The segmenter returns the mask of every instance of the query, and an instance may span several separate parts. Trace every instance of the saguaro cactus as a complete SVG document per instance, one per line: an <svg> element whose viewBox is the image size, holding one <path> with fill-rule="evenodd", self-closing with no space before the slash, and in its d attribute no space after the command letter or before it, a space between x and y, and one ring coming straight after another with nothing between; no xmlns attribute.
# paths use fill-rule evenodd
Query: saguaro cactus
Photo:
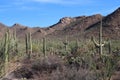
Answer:
<svg viewBox="0 0 120 80"><path fill-rule="evenodd" d="M109 54L113 53L112 52L111 47L111 43L110 39L108 44Z"/></svg>
<svg viewBox="0 0 120 80"><path fill-rule="evenodd" d="M15 51L16 55L18 52L18 46L17 39L16 30L14 30L13 35L14 42L13 51Z"/></svg>
<svg viewBox="0 0 120 80"><path fill-rule="evenodd" d="M30 54L32 54L32 43L31 32L29 34L29 44Z"/></svg>
<svg viewBox="0 0 120 80"><path fill-rule="evenodd" d="M26 52L28 56L29 60L31 55L29 54L32 54L32 44L31 33L29 33L25 35L25 39L26 47Z"/></svg>
<svg viewBox="0 0 120 80"><path fill-rule="evenodd" d="M9 58L8 49L8 32L6 32L5 35L5 40L4 47L4 51L5 63L7 63Z"/></svg>
<svg viewBox="0 0 120 80"><path fill-rule="evenodd" d="M102 48L105 44L104 42L103 44L102 37L102 20L101 20L99 32L99 43L97 43L94 39L93 37L92 40L96 47L99 48L99 54L103 54Z"/></svg>
<svg viewBox="0 0 120 80"><path fill-rule="evenodd" d="M9 56L9 52L8 54L9 50L9 29L5 34L4 40L5 40L3 47L3 53L4 65L4 72L6 73L8 69Z"/></svg>
<svg viewBox="0 0 120 80"><path fill-rule="evenodd" d="M46 55L46 38L43 38L43 53L45 57Z"/></svg>
<svg viewBox="0 0 120 80"><path fill-rule="evenodd" d="M99 33L100 31L99 36L99 42L100 50L100 54L103 54L102 49L102 48L104 45L102 41L102 21L101 19L100 29Z"/></svg>
<svg viewBox="0 0 120 80"><path fill-rule="evenodd" d="M64 41L63 43L65 46L65 51L67 51L68 40L66 35L65 43Z"/></svg>
<svg viewBox="0 0 120 80"><path fill-rule="evenodd" d="M29 47L28 49L29 46L28 41L28 34L26 34L25 37L26 49L26 53L28 54Z"/></svg>

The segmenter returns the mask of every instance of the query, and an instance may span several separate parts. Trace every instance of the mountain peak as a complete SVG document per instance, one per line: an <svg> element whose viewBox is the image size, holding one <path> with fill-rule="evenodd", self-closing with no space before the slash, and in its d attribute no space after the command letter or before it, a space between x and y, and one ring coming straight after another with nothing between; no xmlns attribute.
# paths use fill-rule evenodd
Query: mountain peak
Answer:
<svg viewBox="0 0 120 80"><path fill-rule="evenodd" d="M16 24L13 24L12 28L25 28L27 26L24 26L18 23L14 23Z"/></svg>
<svg viewBox="0 0 120 80"><path fill-rule="evenodd" d="M103 16L100 14L96 14L92 16L101 17Z"/></svg>
<svg viewBox="0 0 120 80"><path fill-rule="evenodd" d="M22 26L22 25L18 23L14 23L16 24L13 24L13 26Z"/></svg>

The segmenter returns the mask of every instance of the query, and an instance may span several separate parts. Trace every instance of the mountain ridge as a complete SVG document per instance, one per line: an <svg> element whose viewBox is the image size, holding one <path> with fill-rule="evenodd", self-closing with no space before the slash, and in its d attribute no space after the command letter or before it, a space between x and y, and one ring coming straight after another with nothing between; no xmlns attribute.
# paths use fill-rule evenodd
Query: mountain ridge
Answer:
<svg viewBox="0 0 120 80"><path fill-rule="evenodd" d="M26 33L30 32L32 33L32 37L35 39L40 39L44 37L48 37L49 38L53 37L58 38L59 35L59 38L66 36L70 36L74 37L76 36L81 38L82 37L86 38L90 38L90 36L97 36L100 23L100 22L102 18L103 25L102 23L103 27L103 34L109 38L120 39L120 7L113 12L106 16L103 16L99 14L97 14L89 16L85 16L69 17L64 17L60 19L57 23L50 26L46 28L35 27L31 28L27 26L26 26L16 23L9 27L1 23L0 24L0 37L3 36L7 28L8 29L9 29L12 33L15 29L16 31L19 39L20 38L24 38Z"/></svg>

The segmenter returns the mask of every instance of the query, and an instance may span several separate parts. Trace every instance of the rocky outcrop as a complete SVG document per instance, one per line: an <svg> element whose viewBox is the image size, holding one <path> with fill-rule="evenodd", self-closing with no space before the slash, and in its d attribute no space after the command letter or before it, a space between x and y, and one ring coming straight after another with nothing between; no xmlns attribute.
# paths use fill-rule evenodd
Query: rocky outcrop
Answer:
<svg viewBox="0 0 120 80"><path fill-rule="evenodd" d="M70 18L72 19L67 21L71 21L70 23L68 22L69 24L66 25L61 28L61 30L58 28L57 29L58 30L53 32L53 33L46 35L49 37L57 36L62 37L64 36L62 35L67 36L68 35L69 37L69 35L73 37L73 38L78 36L79 34L79 37L84 36L84 30L91 25L92 25L100 21L102 17L102 15L98 14L90 16L82 16ZM58 25L60 26L57 26L58 27L61 27L61 24ZM55 25L55 29L56 27Z"/></svg>
<svg viewBox="0 0 120 80"><path fill-rule="evenodd" d="M63 30L66 26L67 25L76 20L76 19L69 17L65 17L61 19L60 19L58 23L51 26L49 27L54 29L57 30Z"/></svg>
<svg viewBox="0 0 120 80"><path fill-rule="evenodd" d="M70 17L65 17L61 19L60 19L59 23L61 23L65 25L69 24L73 21L75 21L75 19Z"/></svg>

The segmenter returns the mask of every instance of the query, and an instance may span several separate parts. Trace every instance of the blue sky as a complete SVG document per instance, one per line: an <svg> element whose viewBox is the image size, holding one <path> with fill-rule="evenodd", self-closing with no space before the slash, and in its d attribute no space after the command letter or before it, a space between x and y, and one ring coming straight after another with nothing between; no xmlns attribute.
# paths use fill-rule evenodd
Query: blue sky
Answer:
<svg viewBox="0 0 120 80"><path fill-rule="evenodd" d="M32 27L40 26L41 27L45 27L49 26L58 22L60 18L65 17L72 17L86 15L91 15L101 13L99 14L106 15L112 12L119 7L120 7L120 0L0 0L0 22L1 22L9 26L11 26L15 23L20 23L20 24Z"/></svg>

